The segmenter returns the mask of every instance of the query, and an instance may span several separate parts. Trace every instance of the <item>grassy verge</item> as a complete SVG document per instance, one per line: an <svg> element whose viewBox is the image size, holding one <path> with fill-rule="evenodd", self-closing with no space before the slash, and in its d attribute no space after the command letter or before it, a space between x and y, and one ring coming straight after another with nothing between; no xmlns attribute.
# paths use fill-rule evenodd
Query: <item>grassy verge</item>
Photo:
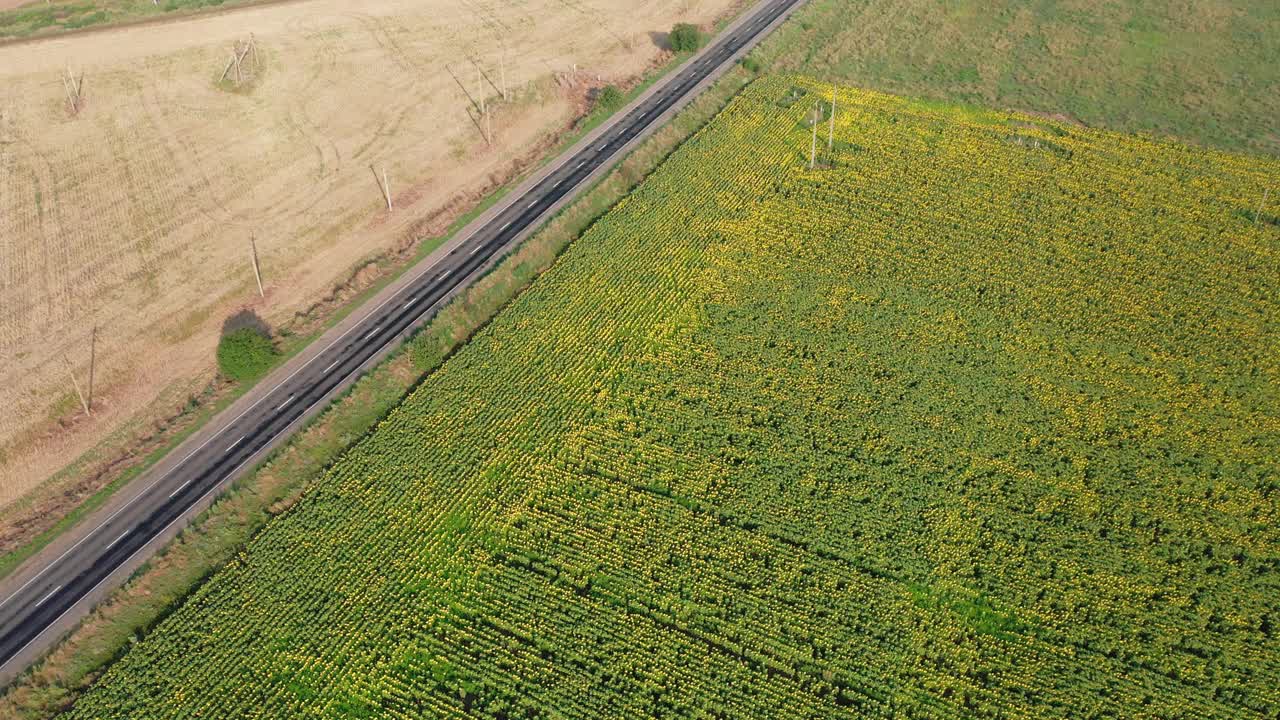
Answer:
<svg viewBox="0 0 1280 720"><path fill-rule="evenodd" d="M148 0L56 0L41 3L37 0L20 7L0 12L0 40L9 40L29 37L50 35L87 28L139 21L163 16L189 14L213 8L239 5L260 4L265 0L165 0L159 3Z"/></svg>
<svg viewBox="0 0 1280 720"><path fill-rule="evenodd" d="M750 78L746 72L735 69L636 149L613 170L500 263L496 268L449 304L415 338L366 375L269 459L240 481L99 607L41 663L10 687L0 699L0 717L47 718L69 705L103 670L224 562L272 516L289 508L350 444L367 432L419 382L555 260L559 252L654 169L674 149L716 113Z"/></svg>

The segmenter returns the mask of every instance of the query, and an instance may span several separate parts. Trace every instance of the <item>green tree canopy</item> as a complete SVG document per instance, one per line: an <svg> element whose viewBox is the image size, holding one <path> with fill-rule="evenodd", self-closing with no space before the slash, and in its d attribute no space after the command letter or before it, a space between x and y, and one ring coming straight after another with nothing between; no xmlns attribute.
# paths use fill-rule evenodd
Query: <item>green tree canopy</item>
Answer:
<svg viewBox="0 0 1280 720"><path fill-rule="evenodd" d="M220 372L229 379L242 382L254 380L266 373L275 363L278 353L271 339L269 330L264 322L253 313L246 311L233 316L225 323L223 334L217 349L217 361Z"/></svg>
<svg viewBox="0 0 1280 720"><path fill-rule="evenodd" d="M668 39L671 49L676 52L693 52L702 46L704 39L702 32L695 25L688 23L678 23L671 31Z"/></svg>

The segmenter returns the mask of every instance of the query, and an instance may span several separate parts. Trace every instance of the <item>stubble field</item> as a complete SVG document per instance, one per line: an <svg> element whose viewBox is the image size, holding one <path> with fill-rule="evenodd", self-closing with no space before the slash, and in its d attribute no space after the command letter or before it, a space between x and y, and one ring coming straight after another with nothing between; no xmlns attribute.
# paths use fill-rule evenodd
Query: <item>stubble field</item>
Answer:
<svg viewBox="0 0 1280 720"><path fill-rule="evenodd" d="M353 6L334 0L311 0L153 26L132 27L0 48L0 307L0 408L0 503L11 503L108 435L150 414L179 407L211 379L213 346L224 317L250 306L276 325L287 325L372 258L405 252L537 155L584 109L590 87L636 77L662 55L652 36L680 19L706 23L723 14L734 2L529 2L503 3L456 0L394 0ZM239 89L218 82L232 45L252 33L260 51L256 77ZM94 416L79 418L68 372L87 383L89 335L98 327ZM259 301L249 260L249 237L256 237L268 291ZM81 108L72 113L61 76L68 69L84 78ZM480 94L492 112L495 142L487 147L476 121ZM388 216L372 167L389 174L395 210ZM510 101L499 102L504 73Z"/></svg>

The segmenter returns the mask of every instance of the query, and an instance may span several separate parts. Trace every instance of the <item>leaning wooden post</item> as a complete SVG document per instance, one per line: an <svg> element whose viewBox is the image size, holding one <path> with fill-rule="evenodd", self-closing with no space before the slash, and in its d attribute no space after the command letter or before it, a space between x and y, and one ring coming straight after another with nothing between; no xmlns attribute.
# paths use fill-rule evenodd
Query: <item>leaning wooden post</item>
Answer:
<svg viewBox="0 0 1280 720"><path fill-rule="evenodd" d="M68 101L72 114L76 114L76 104L72 90L66 76L62 76L62 81L64 85L64 89L67 95Z"/></svg>
<svg viewBox="0 0 1280 720"><path fill-rule="evenodd" d="M233 50L231 54L231 58L224 70L218 82L221 83L225 81L229 72L235 63L236 56L234 50Z"/></svg>
<svg viewBox="0 0 1280 720"><path fill-rule="evenodd" d="M237 88L241 85L243 81L241 70L241 62L243 55L239 53L233 48L233 54L235 63L236 81Z"/></svg>
<svg viewBox="0 0 1280 720"><path fill-rule="evenodd" d="M486 111L485 95L484 91L482 71L478 62L476 62L478 95L480 104L480 111L483 115Z"/></svg>
<svg viewBox="0 0 1280 720"><path fill-rule="evenodd" d="M78 114L80 102L80 85L71 71L68 66L63 82L73 114Z"/></svg>
<svg viewBox="0 0 1280 720"><path fill-rule="evenodd" d="M261 279L258 255L256 251L256 238L251 234L250 242L251 244L251 258L257 286L259 290L260 297L265 298L265 293Z"/></svg>
<svg viewBox="0 0 1280 720"><path fill-rule="evenodd" d="M486 144L490 146L492 145L492 125L491 120L492 112L485 112L485 123L486 129L485 133L486 137Z"/></svg>
<svg viewBox="0 0 1280 720"><path fill-rule="evenodd" d="M69 362L67 364L67 370L72 382L74 388L85 412L86 416L91 416L91 411L88 403L76 379L74 371Z"/></svg>
<svg viewBox="0 0 1280 720"><path fill-rule="evenodd" d="M500 74L501 90L503 101L508 101L508 94L505 70L505 59L506 51L505 42L501 42L502 49L500 63Z"/></svg>
<svg viewBox="0 0 1280 720"><path fill-rule="evenodd" d="M834 120L836 111L836 86L833 84L831 100L831 105L829 123L828 150L830 152L833 146Z"/></svg>
<svg viewBox="0 0 1280 720"><path fill-rule="evenodd" d="M79 107L82 101L83 69L78 79L73 74L71 77L71 81L74 87L76 112L78 113ZM70 70L67 71L70 75Z"/></svg>
<svg viewBox="0 0 1280 720"><path fill-rule="evenodd" d="M820 119L820 106L815 103L815 116L812 125L811 158L810 157L809 169L814 170L816 158L816 138L817 126Z"/></svg>
<svg viewBox="0 0 1280 720"><path fill-rule="evenodd" d="M1255 213L1255 221L1254 225L1255 227L1259 224L1261 215L1265 207L1269 197L1269 188L1264 189L1264 195L1261 201L1258 209Z"/></svg>
<svg viewBox="0 0 1280 720"><path fill-rule="evenodd" d="M386 203L388 212L393 211L392 199L390 191L388 175L385 167L380 175L374 164L370 164L369 168L375 179L375 183L377 183Z"/></svg>
<svg viewBox="0 0 1280 720"><path fill-rule="evenodd" d="M87 404L90 409L93 404L96 351L96 338L97 326L95 325L92 330L91 335L90 358L90 362L88 382Z"/></svg>

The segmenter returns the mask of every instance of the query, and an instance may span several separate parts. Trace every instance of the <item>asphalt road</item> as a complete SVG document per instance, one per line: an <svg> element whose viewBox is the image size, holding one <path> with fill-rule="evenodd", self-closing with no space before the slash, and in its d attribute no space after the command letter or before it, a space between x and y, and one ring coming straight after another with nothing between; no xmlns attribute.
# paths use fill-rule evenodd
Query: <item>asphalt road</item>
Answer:
<svg viewBox="0 0 1280 720"><path fill-rule="evenodd" d="M732 63L802 0L766 0L724 32L714 42L603 128L591 143L566 158L527 191L506 202L505 207L429 267L371 309L361 311L363 318L334 339L321 338L326 345L279 383L258 395L258 400L153 480L135 497L90 528L77 543L42 568L0 602L0 667L9 678L32 660L32 649L56 641L56 626L91 593L142 552L153 550L154 540L189 515L189 511L262 456L263 452L293 431L312 410L329 399L436 310L450 294L482 274L546 216L620 156L625 149L698 92L709 79Z"/></svg>

